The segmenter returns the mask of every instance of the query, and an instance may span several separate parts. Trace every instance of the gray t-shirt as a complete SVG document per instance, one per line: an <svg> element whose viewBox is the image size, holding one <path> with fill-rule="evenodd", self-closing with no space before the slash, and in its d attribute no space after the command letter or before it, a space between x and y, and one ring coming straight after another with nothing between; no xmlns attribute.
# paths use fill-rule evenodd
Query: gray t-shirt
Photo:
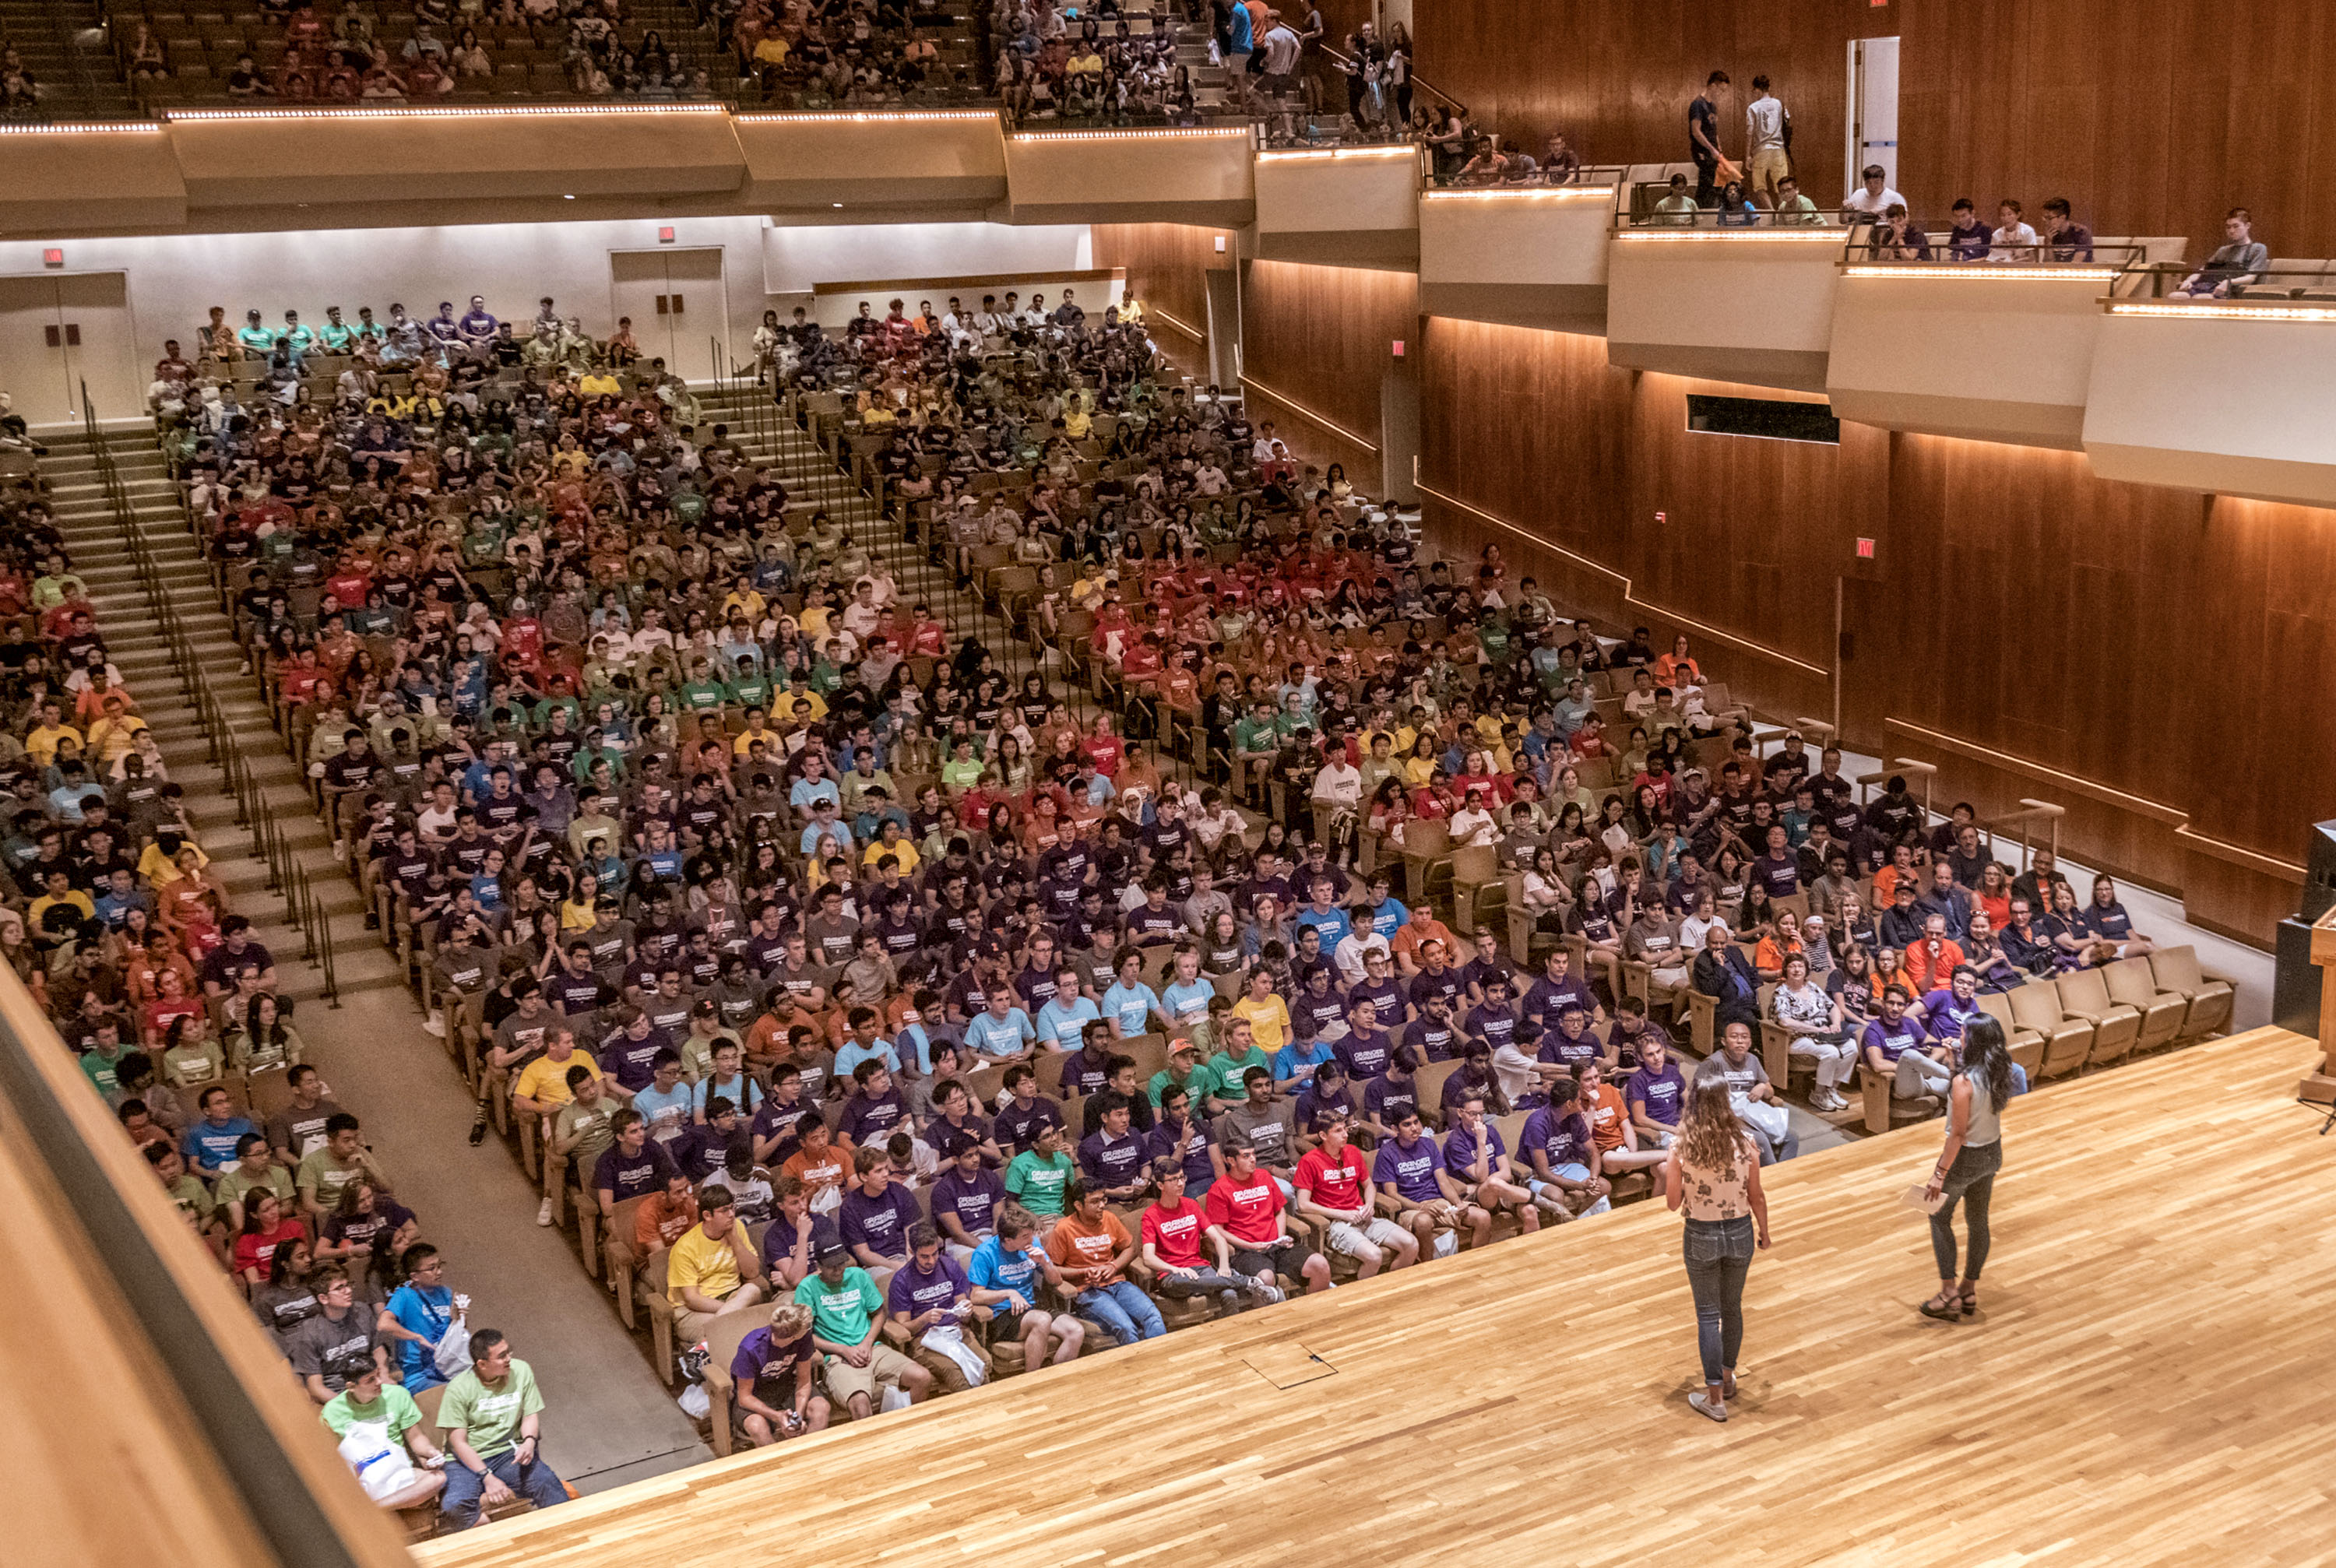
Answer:
<svg viewBox="0 0 2336 1568"><path fill-rule="evenodd" d="M1254 1146L1260 1165L1274 1167L1293 1167L1297 1159L1297 1142L1290 1107L1284 1102L1270 1102L1260 1107L1244 1102L1223 1113L1214 1125L1219 1143L1227 1144L1245 1140Z"/></svg>

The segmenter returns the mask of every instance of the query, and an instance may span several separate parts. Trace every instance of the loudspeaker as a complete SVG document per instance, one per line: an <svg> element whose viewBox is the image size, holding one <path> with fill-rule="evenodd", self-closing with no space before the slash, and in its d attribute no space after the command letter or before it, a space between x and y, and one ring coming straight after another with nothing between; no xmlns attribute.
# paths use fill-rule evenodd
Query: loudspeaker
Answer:
<svg viewBox="0 0 2336 1568"><path fill-rule="evenodd" d="M2321 971L2311 961L2312 920L2299 918L2283 919L2277 931L2273 1021L2278 1027L2313 1037L2319 1037L2321 997Z"/></svg>

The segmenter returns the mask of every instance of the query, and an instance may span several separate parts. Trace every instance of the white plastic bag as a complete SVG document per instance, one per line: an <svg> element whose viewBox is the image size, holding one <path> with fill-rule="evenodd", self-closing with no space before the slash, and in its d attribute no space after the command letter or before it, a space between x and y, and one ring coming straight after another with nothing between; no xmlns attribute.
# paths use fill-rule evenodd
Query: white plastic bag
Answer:
<svg viewBox="0 0 2336 1568"><path fill-rule="evenodd" d="M933 1324L920 1337L920 1347L948 1359L958 1366L970 1387L980 1387L987 1379L988 1368L978 1354L967 1344L960 1325L953 1322Z"/></svg>
<svg viewBox="0 0 2336 1568"><path fill-rule="evenodd" d="M688 1384L676 1400L682 1412L694 1420L705 1420L710 1413L710 1396L702 1382Z"/></svg>
<svg viewBox="0 0 2336 1568"><path fill-rule="evenodd" d="M450 1380L472 1366L472 1359L468 1348L469 1334L465 1311L458 1310L434 1348L433 1365L440 1375Z"/></svg>
<svg viewBox="0 0 2336 1568"><path fill-rule="evenodd" d="M404 1446L389 1438L387 1420L355 1422L337 1446L343 1457L348 1463L370 1499L379 1502L410 1489L417 1475Z"/></svg>

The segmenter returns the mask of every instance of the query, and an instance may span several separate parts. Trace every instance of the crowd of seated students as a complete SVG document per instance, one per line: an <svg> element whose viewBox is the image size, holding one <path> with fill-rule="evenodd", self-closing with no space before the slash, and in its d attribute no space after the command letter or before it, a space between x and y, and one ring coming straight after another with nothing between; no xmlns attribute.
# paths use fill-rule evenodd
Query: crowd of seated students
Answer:
<svg viewBox="0 0 2336 1568"><path fill-rule="evenodd" d="M50 1016L93 1090L104 1097L189 1225L237 1284L310 1398L322 1407L342 1392L357 1364L416 1393L442 1378L434 1356L453 1315L437 1260L351 1115L311 1063L276 963L211 867L132 691L109 657L104 628L35 483L15 473L0 499L0 611L9 629L0 648L0 767L7 774L0 853L0 956Z"/></svg>
<svg viewBox="0 0 2336 1568"><path fill-rule="evenodd" d="M524 67L555 63L561 79L556 90L588 97L687 98L709 96L708 76L652 27L626 42L634 26L622 0L501 0L492 7L457 7L443 0L423 0L395 14L362 2L321 8L312 0L266 6L258 36L213 34L186 40L209 57L200 85L243 102L404 102L503 91L540 93L548 84ZM172 78L172 51L143 15L118 41L123 67L132 83L161 83ZM181 64L201 63L200 54L182 51Z"/></svg>
<svg viewBox="0 0 2336 1568"><path fill-rule="evenodd" d="M988 17L995 89L1017 121L1054 119L1124 123L1142 119L1185 125L1198 122L1202 111L1191 68L1177 60L1174 22L1165 19L1148 33L1136 34L1127 17L1082 12L1069 17L1059 5L1029 0L997 0Z"/></svg>
<svg viewBox="0 0 2336 1568"><path fill-rule="evenodd" d="M931 0L713 0L697 10L735 57L736 76L766 103L810 111L928 105L976 99L983 94L974 74L971 28L965 19Z"/></svg>
<svg viewBox="0 0 2336 1568"><path fill-rule="evenodd" d="M1669 1035L1624 974L1642 963L1669 997L1708 982L1733 1027L1744 961L1697 956L1711 934L1753 940L1781 977L1822 951L1832 995L1869 993L1887 1027L1894 977L1952 963L1882 934L1902 901L1939 916L1981 975L2015 959L1965 934L2009 893L1987 874L1961 899L1964 813L1942 848L1902 784L1860 809L1830 754L1758 756L1685 644L1601 640L1488 550L1462 581L1331 471L1301 470L1238 402L1168 385L1134 301L1091 317L1069 295L861 309L841 332L767 318L759 346L793 407L832 410L908 534L970 583L1003 558L1029 567L1028 622L1130 698L1127 735L901 591L891 560L693 417L688 389L601 345L512 365L486 306L404 337L378 376L215 416L224 346L178 402L189 502L326 813L393 941L428 973L434 1030L476 1060L479 1142L501 1097L547 1164L539 1222L589 1222L626 1238L679 1352L725 1368L738 1437L760 1443L1222 1310L1312 1289L1603 1209L1620 1183L1663 1159L1684 1094ZM1424 825L1515 868L1552 950L1524 975L1490 929L1469 941L1357 857L1366 838L1400 846ZM2141 942L2108 901L2039 946L2047 967ZM1320 833L1244 815L1233 795L1259 781L1320 807ZM268 328L240 343L218 311L205 339L275 363L291 348ZM1199 777L1145 749L1180 724L1204 741ZM1889 877L1888 917L1841 891L1868 871ZM1777 915L1806 879L1812 919Z"/></svg>

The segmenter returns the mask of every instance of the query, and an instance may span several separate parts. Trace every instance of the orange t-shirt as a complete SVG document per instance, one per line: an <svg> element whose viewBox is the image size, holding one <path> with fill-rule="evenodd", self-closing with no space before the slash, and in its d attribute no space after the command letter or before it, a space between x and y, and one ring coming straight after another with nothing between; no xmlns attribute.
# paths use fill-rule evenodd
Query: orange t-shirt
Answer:
<svg viewBox="0 0 2336 1568"><path fill-rule="evenodd" d="M1106 1210L1098 1222L1091 1226L1075 1211L1066 1213L1047 1234L1046 1247L1058 1268L1066 1269L1106 1268L1132 1244L1130 1234L1117 1216ZM1113 1266L1106 1283L1114 1283L1124 1277L1120 1270Z"/></svg>
<svg viewBox="0 0 2336 1568"><path fill-rule="evenodd" d="M645 1257L662 1247L669 1247L699 1221L698 1203L694 1194L675 1201L667 1193L657 1192L644 1200L636 1215L636 1247Z"/></svg>
<svg viewBox="0 0 2336 1568"><path fill-rule="evenodd" d="M803 1183L807 1195L814 1197L826 1190L841 1187L848 1178L850 1169L848 1154L841 1145L831 1142L827 1147L816 1155L807 1149L800 1150L782 1165L782 1174L794 1175Z"/></svg>
<svg viewBox="0 0 2336 1568"><path fill-rule="evenodd" d="M1591 1125L1594 1144L1601 1152L1621 1147L1625 1123L1624 1105L1621 1094L1612 1085L1602 1085L1584 1101L1582 1107Z"/></svg>
<svg viewBox="0 0 2336 1568"><path fill-rule="evenodd" d="M1927 940L1912 944L1903 952L1901 969L1917 997L1950 983L1955 968L1965 962L1965 953L1952 939L1942 940L1935 960L1929 950Z"/></svg>

